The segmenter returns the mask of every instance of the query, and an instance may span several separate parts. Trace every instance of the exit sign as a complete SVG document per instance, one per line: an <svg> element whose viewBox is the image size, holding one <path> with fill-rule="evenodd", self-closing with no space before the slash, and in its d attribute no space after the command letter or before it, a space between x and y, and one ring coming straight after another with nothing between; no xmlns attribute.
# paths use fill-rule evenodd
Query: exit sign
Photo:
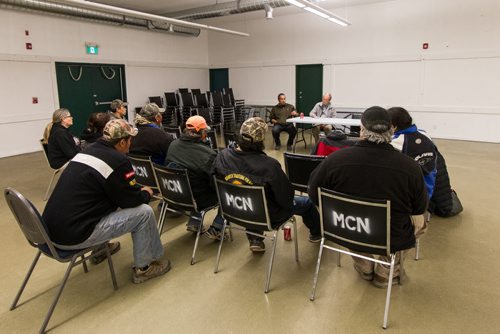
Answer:
<svg viewBox="0 0 500 334"><path fill-rule="evenodd" d="M97 44L93 43L86 43L86 53L88 54L97 55L99 50L99 46Z"/></svg>

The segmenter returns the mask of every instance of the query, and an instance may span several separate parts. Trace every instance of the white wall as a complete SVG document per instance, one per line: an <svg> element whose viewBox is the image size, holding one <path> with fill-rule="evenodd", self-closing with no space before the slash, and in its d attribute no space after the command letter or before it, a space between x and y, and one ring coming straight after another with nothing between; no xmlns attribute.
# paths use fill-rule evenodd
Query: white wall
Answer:
<svg viewBox="0 0 500 334"><path fill-rule="evenodd" d="M55 73L55 61L124 64L125 70L128 100L132 109L146 102L148 96L161 95L166 91L182 87L209 89L208 68L207 34L203 31L198 38L184 37L91 23L48 16L4 10L0 10L0 99L2 106L0 113L0 157L41 150L38 141L53 112L58 106L57 83ZM85 42L96 42L100 47L98 56L85 54ZM25 42L33 43L33 50L25 50ZM32 104L32 97L39 97L39 104ZM25 30L30 30L30 36L25 36Z"/></svg>
<svg viewBox="0 0 500 334"><path fill-rule="evenodd" d="M332 10L347 17L354 24L346 29L308 13L280 16L277 8L274 20L246 19L242 15L238 21L230 20L216 24L232 29L249 32L251 37L243 39L209 33L209 62L211 67L230 67L230 83L238 97L256 104L275 104L277 92L288 90L288 101L295 103L295 64L324 63L324 90L333 92L334 102L338 107L403 106L409 109L420 127L428 130L433 137L496 142L500 142L500 132L495 130L500 121L500 45L497 40L500 33L500 2L496 0L396 0ZM430 43L428 51L421 48L424 42Z"/></svg>

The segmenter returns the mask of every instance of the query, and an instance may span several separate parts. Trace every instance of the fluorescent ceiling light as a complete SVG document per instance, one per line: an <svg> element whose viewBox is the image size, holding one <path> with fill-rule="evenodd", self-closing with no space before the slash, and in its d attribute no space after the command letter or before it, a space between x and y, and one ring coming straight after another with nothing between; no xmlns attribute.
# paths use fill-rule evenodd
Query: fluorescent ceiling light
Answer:
<svg viewBox="0 0 500 334"><path fill-rule="evenodd" d="M313 14L317 15L330 21L345 27L351 24L349 21L340 17L308 0L285 0L289 3L307 11Z"/></svg>
<svg viewBox="0 0 500 334"><path fill-rule="evenodd" d="M326 18L328 19L330 16L322 12L320 12L320 11L310 7L304 7L303 9L312 13L321 17Z"/></svg>
<svg viewBox="0 0 500 334"><path fill-rule="evenodd" d="M349 25L345 22L336 18L332 17L331 17L329 18L328 19L328 20L335 23L345 27L346 26L347 26Z"/></svg>
<svg viewBox="0 0 500 334"><path fill-rule="evenodd" d="M287 0L285 1L300 8L304 8L305 6L305 5L299 2L300 1L292 0Z"/></svg>

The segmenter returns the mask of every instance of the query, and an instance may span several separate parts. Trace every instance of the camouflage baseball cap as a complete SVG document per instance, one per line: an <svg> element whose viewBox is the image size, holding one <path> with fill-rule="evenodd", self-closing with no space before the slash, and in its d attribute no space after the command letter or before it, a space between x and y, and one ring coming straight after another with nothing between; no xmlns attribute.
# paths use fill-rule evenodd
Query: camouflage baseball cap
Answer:
<svg viewBox="0 0 500 334"><path fill-rule="evenodd" d="M153 118L157 115L166 111L165 110L164 108L159 108L157 104L155 103L149 103L144 106L143 106L139 112L140 115L148 119L151 118Z"/></svg>
<svg viewBox="0 0 500 334"><path fill-rule="evenodd" d="M112 111L116 111L118 109L123 106L127 106L129 104L119 99L116 99L111 102L110 108Z"/></svg>
<svg viewBox="0 0 500 334"><path fill-rule="evenodd" d="M138 129L134 127L123 119L113 119L108 122L105 127L103 131L103 138L109 141L124 138L130 136L136 136L138 132Z"/></svg>
<svg viewBox="0 0 500 334"><path fill-rule="evenodd" d="M246 120L242 125L240 130L240 134L243 139L248 141L257 142L262 142L265 138L265 134L267 130L267 125L262 118L258 117L254 117Z"/></svg>

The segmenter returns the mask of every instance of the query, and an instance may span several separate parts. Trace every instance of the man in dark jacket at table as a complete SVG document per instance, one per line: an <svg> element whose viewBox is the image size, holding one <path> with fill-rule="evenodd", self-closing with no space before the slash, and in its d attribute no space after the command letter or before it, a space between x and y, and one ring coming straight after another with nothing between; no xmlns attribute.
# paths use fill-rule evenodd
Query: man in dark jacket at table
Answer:
<svg viewBox="0 0 500 334"><path fill-rule="evenodd" d="M391 204L391 252L405 250L414 247L416 237L420 236L425 230L425 221L423 215L427 209L428 197L421 169L413 159L400 153L390 145L393 133L390 116L384 108L378 107L372 107L363 112L360 141L352 147L341 150L327 157L310 176L309 185L309 195L312 201L318 204L318 186L349 195L367 198L390 200ZM363 279L371 281L378 287L384 287L388 285L389 275L389 266L378 264L375 269L374 263L357 257L353 257L355 268ZM393 277L393 284L397 284L399 280L399 266L400 260L398 252ZM381 260L391 262L387 257L381 257ZM361 254L372 258L373 254Z"/></svg>
<svg viewBox="0 0 500 334"><path fill-rule="evenodd" d="M297 132L297 130L293 124L294 123L287 123L286 120L291 117L298 116L298 114L293 105L286 103L286 98L285 94L281 93L278 96L278 104L272 108L270 115L270 120L273 125L272 133L275 143L275 149L279 150L281 147L280 133L284 131L288 133L287 150L292 150L293 143Z"/></svg>

